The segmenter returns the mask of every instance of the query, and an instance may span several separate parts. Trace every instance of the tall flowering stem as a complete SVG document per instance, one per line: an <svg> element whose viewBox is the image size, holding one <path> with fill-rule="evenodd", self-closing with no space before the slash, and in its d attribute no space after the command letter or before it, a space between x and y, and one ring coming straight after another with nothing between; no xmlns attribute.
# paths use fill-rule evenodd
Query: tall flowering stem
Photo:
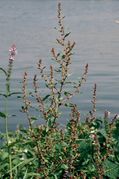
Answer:
<svg viewBox="0 0 119 179"><path fill-rule="evenodd" d="M6 72L6 91L5 98L6 96L5 105L5 117L6 115L5 120L6 137L8 150L9 158L9 166L10 174L9 172L10 178L11 179L13 178L12 169L12 161L11 154L11 150L9 146L10 141L9 140L8 125L8 98L10 95L10 83L12 71L13 63L14 59L15 61L16 50L16 46L14 43L9 50L10 53L9 58L8 68Z"/></svg>
<svg viewBox="0 0 119 179"><path fill-rule="evenodd" d="M51 49L51 55L52 59L55 63L54 65L50 65L50 68L48 73L47 74L46 68L47 67L42 64L42 60L40 59L38 64L38 68L40 72L41 77L45 83L46 86L50 92L49 93L49 94L44 97L39 96L36 89L37 89L36 76L34 79L34 87L36 99L37 103L38 101L40 111L45 119L48 125L48 126L52 127L56 126L56 122L60 116L62 114L61 113L60 109L64 106L69 108L74 104L71 100L74 96L80 92L80 89L83 83L86 81L88 72L88 64L85 65L84 71L80 79L76 82L71 80L70 75L70 69L72 61L73 50L75 46L75 42L70 40L68 37L70 36L70 32L67 32L64 25L64 18L65 18L62 12L61 5L61 3L58 3L57 17L58 19L58 25L57 29L59 34L57 39L56 37L56 42L59 47L59 50L54 48Z"/></svg>
<svg viewBox="0 0 119 179"><path fill-rule="evenodd" d="M16 46L14 43L9 50L10 53L9 58L9 62L7 72L6 85L6 97L8 97L10 93L10 80L12 71L13 63L14 59L15 61L16 52L17 54Z"/></svg>

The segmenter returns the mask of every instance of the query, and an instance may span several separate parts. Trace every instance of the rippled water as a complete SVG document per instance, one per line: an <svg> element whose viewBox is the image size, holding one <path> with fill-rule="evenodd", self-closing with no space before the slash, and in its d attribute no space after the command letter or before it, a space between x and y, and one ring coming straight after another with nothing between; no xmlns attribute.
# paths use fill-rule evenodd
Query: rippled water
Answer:
<svg viewBox="0 0 119 179"><path fill-rule="evenodd" d="M65 22L67 29L72 32L71 37L76 43L75 54L73 58L72 71L74 78L78 78L83 70L83 66L87 63L89 64L89 73L87 82L82 89L82 93L78 97L74 98L74 102L78 104L82 114L91 110L91 102L93 84L97 82L97 114L102 115L104 110L109 110L114 114L119 112L119 26L118 22L119 18L119 1L117 0L76 0L62 0L62 4L64 13L66 15ZM46 65L50 65L50 51L51 47L55 46L55 39L57 34L54 28L57 24L56 12L57 6L57 1L55 0L1 0L0 4L0 66L6 67L8 60L8 49L12 43L16 43L18 51L18 55L14 64L14 69L12 86L14 90L19 90L21 85L20 81L22 80L23 72L27 71L30 79L35 72L36 64L40 57L41 57ZM9 109L11 112L19 117L11 117L9 123L10 128L14 129L17 123L25 123L23 115L19 111L21 104L20 100L16 103L15 97L10 99L9 105ZM2 92L4 81L2 74L0 77L1 81L0 89ZM0 111L3 111L4 101L0 96L1 105L0 103ZM0 118L1 129L4 129L3 120ZM62 120L63 123L66 122Z"/></svg>

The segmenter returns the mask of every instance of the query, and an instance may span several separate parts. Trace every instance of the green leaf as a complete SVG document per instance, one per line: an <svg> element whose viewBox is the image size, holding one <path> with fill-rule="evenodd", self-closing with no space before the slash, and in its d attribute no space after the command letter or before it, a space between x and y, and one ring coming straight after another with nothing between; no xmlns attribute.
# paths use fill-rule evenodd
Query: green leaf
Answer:
<svg viewBox="0 0 119 179"><path fill-rule="evenodd" d="M62 59L65 59L65 55L62 55Z"/></svg>
<svg viewBox="0 0 119 179"><path fill-rule="evenodd" d="M0 93L0 96L4 96L5 98L9 97L5 94Z"/></svg>
<svg viewBox="0 0 119 179"><path fill-rule="evenodd" d="M54 179L58 179L57 175L55 174L53 174L54 178Z"/></svg>
<svg viewBox="0 0 119 179"><path fill-rule="evenodd" d="M71 32L67 32L69 33L65 34L64 38L68 37L69 36Z"/></svg>
<svg viewBox="0 0 119 179"><path fill-rule="evenodd" d="M61 152L62 147L61 144L56 144L55 147L58 152Z"/></svg>
<svg viewBox="0 0 119 179"><path fill-rule="evenodd" d="M107 135L105 129L103 128L104 129L100 129L99 132L106 138Z"/></svg>
<svg viewBox="0 0 119 179"><path fill-rule="evenodd" d="M23 166L22 167L29 164L29 163L34 161L34 158L30 158L32 159L26 159L18 164L19 165L15 165L12 169L12 171L16 169L17 169L17 167L21 166L19 167ZM10 171L9 169L8 174Z"/></svg>
<svg viewBox="0 0 119 179"><path fill-rule="evenodd" d="M6 114L2 112L0 112L0 117L2 118L6 118Z"/></svg>
<svg viewBox="0 0 119 179"><path fill-rule="evenodd" d="M23 179L26 179L28 171L27 170L29 169L27 169L24 175Z"/></svg>
<svg viewBox="0 0 119 179"><path fill-rule="evenodd" d="M8 152L4 152L0 154L3 154L1 155L1 159L4 160L9 156Z"/></svg>
<svg viewBox="0 0 119 179"><path fill-rule="evenodd" d="M73 107L73 104L71 103L65 103L65 105L64 103L65 107Z"/></svg>
<svg viewBox="0 0 119 179"><path fill-rule="evenodd" d="M21 92L13 92L8 95L10 96L14 95L23 94ZM17 97L18 99L18 96Z"/></svg>
<svg viewBox="0 0 119 179"><path fill-rule="evenodd" d="M17 96L17 98L22 98L22 96Z"/></svg>
<svg viewBox="0 0 119 179"><path fill-rule="evenodd" d="M20 162L21 161L17 158L12 161L12 162L14 165L18 165Z"/></svg>
<svg viewBox="0 0 119 179"><path fill-rule="evenodd" d="M47 95L41 100L44 101L50 97L49 93L48 95Z"/></svg>
<svg viewBox="0 0 119 179"><path fill-rule="evenodd" d="M65 164L62 164L61 167L62 169L67 170L68 168L69 167Z"/></svg>
<svg viewBox="0 0 119 179"><path fill-rule="evenodd" d="M72 95L70 92L65 91L64 94L65 96Z"/></svg>
<svg viewBox="0 0 119 179"><path fill-rule="evenodd" d="M106 176L107 176L111 179L115 179L119 177L119 165L107 159L104 163L105 175Z"/></svg>
<svg viewBox="0 0 119 179"><path fill-rule="evenodd" d="M29 175L30 177L34 176L38 177L36 176L40 177L42 175L40 174L31 172L32 173L28 173L26 176L28 177Z"/></svg>
<svg viewBox="0 0 119 179"><path fill-rule="evenodd" d="M34 116L33 117L32 115L31 120L39 120Z"/></svg>
<svg viewBox="0 0 119 179"><path fill-rule="evenodd" d="M7 72L2 68L0 66L0 69L3 73L4 71L4 73L7 77Z"/></svg>

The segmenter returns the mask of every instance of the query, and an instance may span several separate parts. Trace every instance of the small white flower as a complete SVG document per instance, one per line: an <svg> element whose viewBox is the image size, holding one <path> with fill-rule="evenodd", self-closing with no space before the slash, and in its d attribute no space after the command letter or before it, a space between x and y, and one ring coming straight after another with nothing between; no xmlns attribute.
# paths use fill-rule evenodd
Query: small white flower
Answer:
<svg viewBox="0 0 119 179"><path fill-rule="evenodd" d="M24 152L27 153L28 151L28 149L24 149Z"/></svg>
<svg viewBox="0 0 119 179"><path fill-rule="evenodd" d="M25 158L23 157L21 157L20 160L25 160Z"/></svg>

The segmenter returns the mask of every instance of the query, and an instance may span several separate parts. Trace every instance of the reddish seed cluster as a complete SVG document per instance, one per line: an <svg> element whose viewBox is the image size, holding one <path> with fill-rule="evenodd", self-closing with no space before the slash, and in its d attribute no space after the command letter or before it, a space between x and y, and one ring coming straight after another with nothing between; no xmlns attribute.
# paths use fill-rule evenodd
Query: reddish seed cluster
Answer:
<svg viewBox="0 0 119 179"><path fill-rule="evenodd" d="M10 54L9 60L13 60L11 61L15 60L15 56L17 53L16 45L14 43L9 50Z"/></svg>

